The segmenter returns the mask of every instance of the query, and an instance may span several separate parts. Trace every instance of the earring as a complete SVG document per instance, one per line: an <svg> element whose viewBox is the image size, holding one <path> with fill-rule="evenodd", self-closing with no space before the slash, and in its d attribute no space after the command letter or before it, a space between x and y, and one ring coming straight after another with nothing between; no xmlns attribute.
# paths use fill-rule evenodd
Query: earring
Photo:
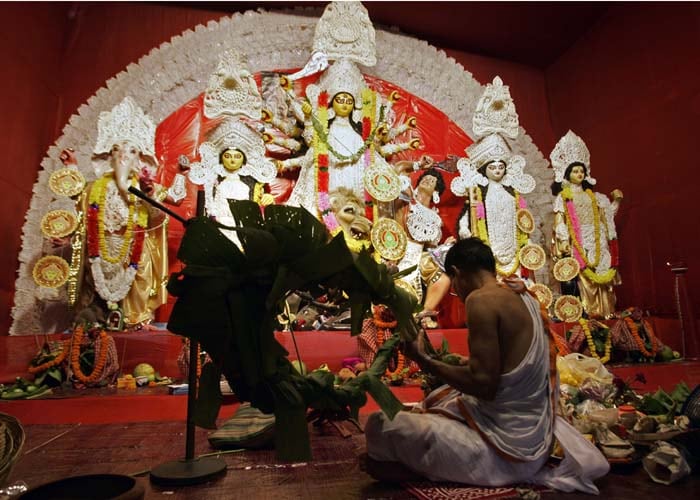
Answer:
<svg viewBox="0 0 700 500"><path fill-rule="evenodd" d="M440 202L440 196L438 191L433 191L432 198L434 204L439 204Z"/></svg>

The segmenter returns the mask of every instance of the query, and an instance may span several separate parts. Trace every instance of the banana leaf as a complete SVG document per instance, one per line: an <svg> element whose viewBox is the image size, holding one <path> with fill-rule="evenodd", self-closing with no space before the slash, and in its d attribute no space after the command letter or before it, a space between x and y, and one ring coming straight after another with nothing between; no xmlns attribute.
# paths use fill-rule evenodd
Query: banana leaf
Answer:
<svg viewBox="0 0 700 500"><path fill-rule="evenodd" d="M407 293L395 287L386 266L377 264L366 251L356 256L348 248L342 235L331 239L323 225L304 209L275 205L267 207L263 216L255 203L244 201L230 201L231 211L238 224L233 230L237 232L243 251L219 231L223 226L206 218L195 218L188 221L178 255L186 268L170 277L168 291L177 298L167 326L171 331L199 342L222 372L238 397L265 412L276 415L276 447L279 458L285 460L307 460L311 458L306 416L308 407L336 410L349 408L354 417L366 400L365 392L369 392L391 419L401 408L401 404L380 380L391 353L390 348L399 340L385 343L372 368L366 374L336 388L329 376L313 373L303 378L293 368L287 357L288 353L274 337L275 318L282 310L284 299L291 291L309 289L319 285L339 287L347 294L352 305L353 331L358 332L373 303L384 303L392 309L407 339L415 338L416 327L411 316L415 303ZM220 397L213 372L207 372L197 404L198 424L211 425L218 413Z"/></svg>

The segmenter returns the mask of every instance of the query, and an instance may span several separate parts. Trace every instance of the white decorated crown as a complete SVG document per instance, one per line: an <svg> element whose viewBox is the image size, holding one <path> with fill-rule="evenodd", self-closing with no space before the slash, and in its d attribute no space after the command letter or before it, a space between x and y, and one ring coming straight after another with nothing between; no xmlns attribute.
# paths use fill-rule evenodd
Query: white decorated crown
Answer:
<svg viewBox="0 0 700 500"><path fill-rule="evenodd" d="M316 85L309 85L306 92L312 105L316 108L318 101L318 96L320 92L325 90L328 94L329 101L337 94L341 92L346 92L352 95L354 99L354 105L356 109L362 109L362 90L367 87L364 77L355 63L347 59L341 59L333 63L323 74Z"/></svg>
<svg viewBox="0 0 700 500"><path fill-rule="evenodd" d="M227 119L214 129L209 135L209 141L217 151L216 159L218 164L218 154L228 149L239 149L246 157L246 162L243 168L239 171L239 175L252 175L258 182L269 183L276 177L277 171L275 166L265 155L266 150L262 138L245 123L237 119Z"/></svg>
<svg viewBox="0 0 700 500"><path fill-rule="evenodd" d="M111 152L113 146L122 141L129 141L137 147L142 155L149 157L156 163L155 150L155 138L156 126L152 121L134 101L131 97L127 96L110 111L101 112L98 121L98 135L93 154L102 154Z"/></svg>
<svg viewBox="0 0 700 500"><path fill-rule="evenodd" d="M204 115L208 118L216 118L222 116L237 116L242 115L254 119L259 119L262 107L262 99L253 76L247 68L245 57L236 50L230 50L223 53L215 72L211 74L204 97Z"/></svg>
<svg viewBox="0 0 700 500"><path fill-rule="evenodd" d="M512 154L511 150L506 141L498 134L490 134L469 146L466 150L467 155L476 169L481 167L490 162L497 161L502 161L507 164L509 159Z"/></svg>
<svg viewBox="0 0 700 500"><path fill-rule="evenodd" d="M596 183L595 179L590 176L590 153L584 141L573 132L570 129L558 142L551 153L550 158L555 174L555 182L562 182L567 168L574 163L580 163L585 166L588 174L586 180L592 184Z"/></svg>
<svg viewBox="0 0 700 500"><path fill-rule="evenodd" d="M359 1L349 1L347 2L332 2L327 6L317 24L314 36L313 51L325 53L330 60L348 59L366 66L374 66L376 62L376 52L375 31L369 18L367 10Z"/></svg>
<svg viewBox="0 0 700 500"><path fill-rule="evenodd" d="M516 139L519 131L519 118L513 101L509 91L509 87L504 85L500 77L496 76L491 84L487 84L486 88L477 105L473 118L473 129L475 134L479 137L483 137L489 134L496 133L501 134L511 139Z"/></svg>

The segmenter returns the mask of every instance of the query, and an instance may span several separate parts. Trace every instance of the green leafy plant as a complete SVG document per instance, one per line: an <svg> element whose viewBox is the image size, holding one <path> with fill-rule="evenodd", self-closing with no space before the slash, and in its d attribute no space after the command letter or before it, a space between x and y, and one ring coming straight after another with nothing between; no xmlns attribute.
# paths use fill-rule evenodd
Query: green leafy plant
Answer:
<svg viewBox="0 0 700 500"><path fill-rule="evenodd" d="M195 218L188 221L178 254L186 268L170 277L168 292L177 297L168 326L171 331L200 342L214 362L203 368L197 402L196 423L201 426L213 429L221 401L219 378L223 374L240 400L249 402L263 412L276 414L276 447L279 458L286 460L308 460L311 456L306 416L308 408L336 410L345 408L355 418L369 393L391 419L403 407L381 380L393 348L399 341L398 335L384 343L373 364L365 373L337 387L333 383L333 375L316 372L303 376L296 371L287 357L288 353L274 338L277 315L282 312L286 295L297 290L307 290L321 285L340 289L347 295L351 309L351 334L358 334L373 302L387 304L396 316L403 340L414 340L419 331L412 318L415 302L406 292L394 286L393 278L385 266L374 261L368 252L354 254L347 249L342 233L331 240L325 227L305 209L275 205L268 206L263 217L258 205L252 202L230 200L231 211L239 225L236 229L243 248L243 252L220 232L221 225L206 218Z"/></svg>

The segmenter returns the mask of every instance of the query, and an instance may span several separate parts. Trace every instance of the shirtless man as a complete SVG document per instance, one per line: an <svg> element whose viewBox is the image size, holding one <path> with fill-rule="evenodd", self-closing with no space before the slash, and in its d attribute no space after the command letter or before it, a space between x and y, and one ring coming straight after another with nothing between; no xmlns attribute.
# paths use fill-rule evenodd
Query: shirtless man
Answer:
<svg viewBox="0 0 700 500"><path fill-rule="evenodd" d="M565 491L598 492L592 480L607 473L609 466L602 454L573 428L553 413L558 388L553 353L550 349L549 333L540 314L539 302L528 293L521 282L497 283L494 257L489 247L476 237L458 241L447 254L445 268L451 279L454 292L465 302L469 324L469 357L459 366L448 365L429 357L424 350L425 334L405 346L405 354L418 363L421 369L442 379L447 384L430 393L419 407L410 412L401 412L391 421L382 413L371 414L365 428L368 453L365 470L376 479L395 482L409 481L422 477L435 481L452 481L483 486L500 486L525 482L534 482ZM556 468L545 467L556 434L566 454L565 460Z"/></svg>

